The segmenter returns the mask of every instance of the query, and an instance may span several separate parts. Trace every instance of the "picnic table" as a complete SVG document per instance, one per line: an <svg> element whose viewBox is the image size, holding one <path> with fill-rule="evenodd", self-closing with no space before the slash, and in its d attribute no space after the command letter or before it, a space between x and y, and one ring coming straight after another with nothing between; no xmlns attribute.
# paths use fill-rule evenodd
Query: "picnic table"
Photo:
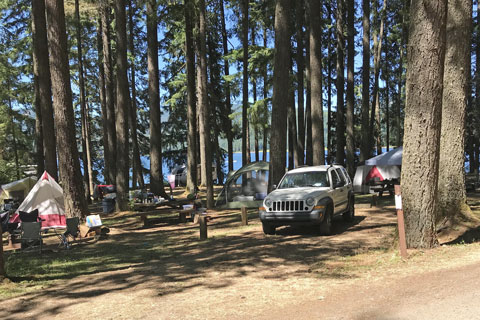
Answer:
<svg viewBox="0 0 480 320"><path fill-rule="evenodd" d="M156 203L138 204L134 206L135 210L139 213L140 219L144 226L148 226L148 215L162 213L170 213L174 212L178 213L179 221L183 223L187 222L187 217L190 215L192 218L197 210L194 207L190 208L185 208L184 205L193 205L195 200L187 199L179 199L177 200L169 200Z"/></svg>

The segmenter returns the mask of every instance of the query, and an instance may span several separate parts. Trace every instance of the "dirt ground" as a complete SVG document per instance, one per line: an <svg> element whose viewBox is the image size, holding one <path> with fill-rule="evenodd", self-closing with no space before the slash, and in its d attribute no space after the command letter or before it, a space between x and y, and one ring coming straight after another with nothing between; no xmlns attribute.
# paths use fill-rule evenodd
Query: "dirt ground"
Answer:
<svg viewBox="0 0 480 320"><path fill-rule="evenodd" d="M205 319L423 319L435 317L439 319L471 319L478 316L480 297L476 290L480 282L476 274L480 266L480 245L476 243L444 246L428 251L409 251L409 260L403 261L398 255L395 242L396 217L394 207L356 209L355 221L346 225L342 220L335 221L333 236L318 236L314 228L279 228L275 236L264 236L260 222L253 211L250 215L249 226L240 226L239 212L215 213L209 225L208 241L198 241L198 227L192 223L180 224L168 219L157 219L146 229L127 221L113 227L110 237L91 246L98 246L120 242L130 244L132 257L142 250L151 250L151 244L160 237L164 240L164 248L155 248L150 257L126 266L93 273L86 273L70 279L64 279L45 289L1 302L0 315L2 319Z"/></svg>

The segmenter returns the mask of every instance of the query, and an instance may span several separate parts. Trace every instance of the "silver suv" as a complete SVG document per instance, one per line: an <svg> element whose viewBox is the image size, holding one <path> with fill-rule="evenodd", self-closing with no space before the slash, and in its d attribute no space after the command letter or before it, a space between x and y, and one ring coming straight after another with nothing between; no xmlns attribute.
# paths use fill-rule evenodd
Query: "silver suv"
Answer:
<svg viewBox="0 0 480 320"><path fill-rule="evenodd" d="M331 233L333 216L342 214L346 222L354 219L354 198L352 182L344 167L338 165L306 166L292 170L286 173L275 190L270 193L264 200L263 207L259 208L259 214L265 234L274 234L276 227L284 225L311 224L318 225L320 234L327 235Z"/></svg>

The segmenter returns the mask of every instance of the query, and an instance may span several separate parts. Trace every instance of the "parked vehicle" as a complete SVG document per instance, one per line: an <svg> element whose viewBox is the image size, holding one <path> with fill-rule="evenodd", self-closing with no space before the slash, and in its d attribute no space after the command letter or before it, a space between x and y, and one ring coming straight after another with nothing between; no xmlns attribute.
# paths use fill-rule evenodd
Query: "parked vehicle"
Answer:
<svg viewBox="0 0 480 320"><path fill-rule="evenodd" d="M331 233L333 216L342 215L347 222L354 219L354 196L351 179L345 169L341 165L317 166L303 167L289 171L284 176L275 190L268 194L259 210L259 214L265 234L275 234L276 227L284 225L318 225L318 231L322 234L327 235Z"/></svg>

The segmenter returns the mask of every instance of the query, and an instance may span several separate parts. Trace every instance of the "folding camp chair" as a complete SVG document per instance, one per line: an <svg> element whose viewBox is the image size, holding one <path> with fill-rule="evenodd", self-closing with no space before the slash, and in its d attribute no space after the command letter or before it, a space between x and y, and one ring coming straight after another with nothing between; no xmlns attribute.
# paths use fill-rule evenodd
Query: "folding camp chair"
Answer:
<svg viewBox="0 0 480 320"><path fill-rule="evenodd" d="M60 235L61 242L60 246L64 247L66 249L70 249L71 245L68 238L72 238L74 242L75 241L77 236L78 236L80 231L79 226L79 219L78 217L74 217L72 218L67 218L66 221L66 225L67 229L64 233Z"/></svg>
<svg viewBox="0 0 480 320"><path fill-rule="evenodd" d="M21 222L21 243L22 249L26 249L34 246L39 245L40 253L42 252L42 242L43 244L41 233L41 222Z"/></svg>

